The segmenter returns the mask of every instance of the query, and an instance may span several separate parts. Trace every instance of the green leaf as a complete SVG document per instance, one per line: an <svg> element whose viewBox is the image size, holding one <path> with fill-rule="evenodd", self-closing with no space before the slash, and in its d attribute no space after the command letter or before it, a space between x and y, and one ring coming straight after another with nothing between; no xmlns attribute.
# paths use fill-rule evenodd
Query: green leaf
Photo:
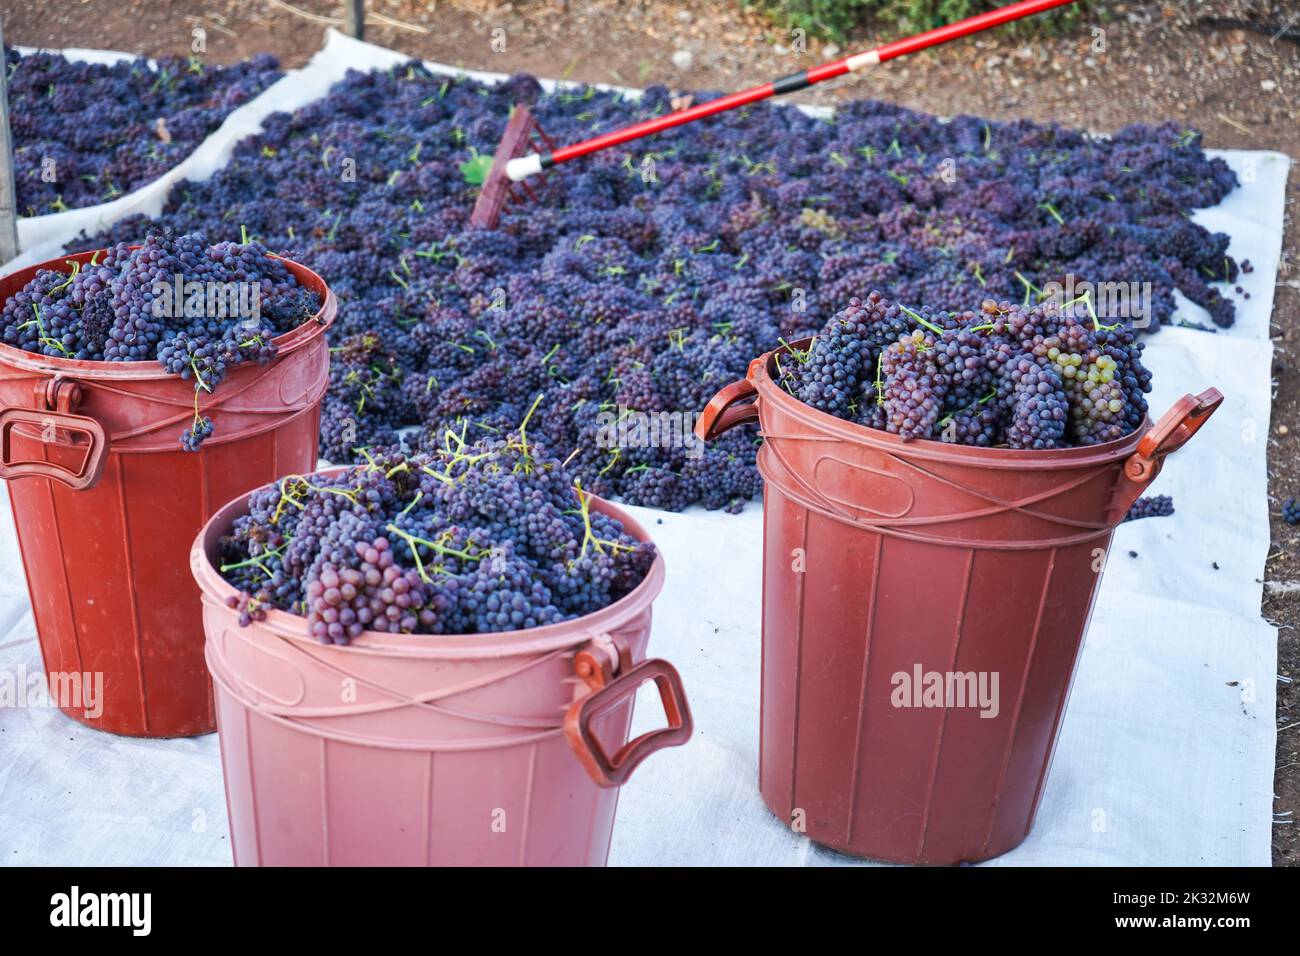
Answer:
<svg viewBox="0 0 1300 956"><path fill-rule="evenodd" d="M475 150L471 149L471 158L459 165L460 172L467 183L475 185L482 185L492 167L493 157L485 154L480 154Z"/></svg>

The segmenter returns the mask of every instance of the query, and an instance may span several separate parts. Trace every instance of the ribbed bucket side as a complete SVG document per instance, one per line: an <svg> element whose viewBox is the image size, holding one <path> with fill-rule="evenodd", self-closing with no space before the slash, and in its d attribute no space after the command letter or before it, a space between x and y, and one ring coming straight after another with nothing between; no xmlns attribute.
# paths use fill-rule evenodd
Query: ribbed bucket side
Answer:
<svg viewBox="0 0 1300 956"><path fill-rule="evenodd" d="M277 610L243 628L223 596L231 590L211 565L212 547L244 502L241 498L218 513L195 545L190 564L203 589L206 659L214 680L234 858L238 865L602 865L607 857L617 803L617 787L597 785L566 738L571 707L591 692L575 673L575 655L602 641L627 650L632 666L644 660L652 623L652 602L663 585L662 557L637 589L613 605L582 619L520 632L454 637L364 634L349 646L320 645L308 638L305 620ZM627 695L591 722L603 751L613 755L628 742L634 698ZM626 514L601 501L593 505L618 516L630 532L645 540L645 531Z"/></svg>
<svg viewBox="0 0 1300 956"><path fill-rule="evenodd" d="M522 734L514 727L497 736L447 737L431 743L410 739L395 747L390 725L421 726L426 733L441 725L443 715L421 707L385 711L366 728L341 715L323 728L320 723L270 714L233 690L213 663L234 858L237 865L584 866L605 864L619 791L596 786L576 760L559 727ZM601 733L607 747L615 749L626 741L633 709L629 701L602 719ZM573 691L572 686L552 679L548 684L569 696L556 707L555 725ZM437 701L448 708L464 704L463 695L447 695Z"/></svg>

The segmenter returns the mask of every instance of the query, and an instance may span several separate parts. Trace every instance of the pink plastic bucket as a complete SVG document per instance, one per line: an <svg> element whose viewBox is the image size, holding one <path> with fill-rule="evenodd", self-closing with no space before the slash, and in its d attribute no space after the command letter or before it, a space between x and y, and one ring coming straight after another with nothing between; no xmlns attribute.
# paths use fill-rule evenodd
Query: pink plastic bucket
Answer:
<svg viewBox="0 0 1300 956"><path fill-rule="evenodd" d="M235 865L603 865L607 858L620 785L650 752L687 741L693 724L676 669L663 660L645 660L653 603L665 580L662 556L635 591L603 610L575 621L520 632L455 636L365 634L346 647L321 645L308 637L304 618L277 611L243 629L225 600L236 592L215 569L219 540L246 506L247 495L218 510L194 543L190 565L202 592L207 662L213 681ZM645 680L655 680L670 725L627 742L635 692ZM630 515L595 499L592 506L620 518L629 534L647 541L645 530Z"/></svg>

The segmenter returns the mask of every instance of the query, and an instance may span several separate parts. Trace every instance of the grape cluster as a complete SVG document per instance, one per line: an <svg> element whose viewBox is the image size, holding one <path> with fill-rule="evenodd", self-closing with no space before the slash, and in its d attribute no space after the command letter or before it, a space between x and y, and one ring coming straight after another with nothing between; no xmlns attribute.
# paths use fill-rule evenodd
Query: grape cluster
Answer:
<svg viewBox="0 0 1300 956"><path fill-rule="evenodd" d="M1130 508L1123 521L1130 521L1150 517L1169 516L1175 513L1174 503L1172 497L1167 495L1141 496Z"/></svg>
<svg viewBox="0 0 1300 956"><path fill-rule="evenodd" d="M306 586L308 628L310 633L324 643L345 643L368 629L393 633L412 632L421 625L426 629L433 627L437 618L428 606L429 595L419 574L414 570L404 570L396 566L388 537L353 542L356 558L340 567L331 561L324 562Z"/></svg>
<svg viewBox="0 0 1300 956"><path fill-rule="evenodd" d="M275 57L263 54L229 66L209 66L197 58L163 57L152 66L144 60L124 60L111 65L71 61L57 53L37 52L25 56L6 48L10 118L14 144L14 174L19 214L33 216L106 202L141 187L181 162L234 110L256 96L282 76Z"/></svg>
<svg viewBox="0 0 1300 956"><path fill-rule="evenodd" d="M1038 362L1028 354L1023 354L1003 368L1002 384L1010 411L1004 439L1010 447L1024 449L1048 449L1062 446L1066 436L1069 408L1063 378L1052 365Z"/></svg>
<svg viewBox="0 0 1300 956"><path fill-rule="evenodd" d="M946 391L947 377L941 372L934 353L935 339L933 334L920 329L905 334L885 347L877 356L883 384L877 396L885 404L885 429L906 441L931 435L943 409L942 397ZM861 402L866 405L870 394L864 391Z"/></svg>
<svg viewBox="0 0 1300 956"><path fill-rule="evenodd" d="M1102 324L1086 301L1028 307L985 299L977 309L960 312L914 311L873 292L830 319L806 350L788 347L777 355L778 381L792 396L821 400L821 409L842 418L898 435L902 440L931 439L955 444L1037 450L1098 444L1120 438L1138 428L1146 417L1150 375L1141 362L1142 345L1128 326Z"/></svg>
<svg viewBox="0 0 1300 956"><path fill-rule="evenodd" d="M210 417L206 416L196 415L194 422L181 433L180 442L185 451L197 451L205 440L214 432L214 426Z"/></svg>
<svg viewBox="0 0 1300 956"><path fill-rule="evenodd" d="M524 427L472 442L462 434L448 433L441 446L416 455L380 454L338 472L291 477L256 491L222 543L222 575L241 592L239 608L276 608L305 616L309 632L324 643L346 644L367 630L393 633L466 634L518 630L571 620L604 607L635 589L656 557L653 545L629 536L619 521L593 508L591 497L564 465L528 437Z"/></svg>
<svg viewBox="0 0 1300 956"><path fill-rule="evenodd" d="M1156 329L1176 321L1174 291L1209 302L1215 322L1231 322L1229 239L1188 221L1190 210L1219 202L1237 183L1224 161L1206 155L1197 134L1173 125L1129 127L1106 139L1055 125L960 116L946 121L878 101L842 103L831 122L774 104L728 112L569 164L536 183L540 202L507 206L496 231L473 230L467 222L479 186L464 165L494 152L512 106L527 102L552 139L574 142L672 109L671 92L656 86L636 100L588 87L543 93L534 79L521 75L494 86L435 74L415 62L369 73L350 72L324 99L266 120L263 132L239 144L227 166L206 182L176 184L159 219L125 219L80 247L139 237L161 222L227 237L236 224L327 278L341 301L329 391L322 411L321 449L331 461L352 462L398 443L407 426L418 426L408 448L436 446L449 428L488 437L518 421L539 390L547 397L533 428L594 492L674 510L695 503L735 510L759 488L751 430L737 428L700 451L678 440L611 446L599 440L607 416L696 414L720 387L744 375L748 361L778 344L811 335L873 289L925 316L960 311L987 297L1029 311L1056 285L1129 288L1136 298L1092 297L1101 322ZM1080 358L1074 377L1030 343L1008 339L999 363L967 362L986 342L939 335L933 353L891 354L921 381L936 362L945 399L937 422L923 406L914 419L895 408L895 429L946 430L964 444L999 444L1014 416L1018 441L1050 443L1060 423L1056 375L1072 411L1066 431L1094 441L1126 425L1133 403L1111 413L1114 384L1133 373L1094 336ZM819 337L803 399L817 408L880 428L891 426L881 394L856 391L862 379L875 380L879 353L917 325L897 309L884 326L872 315L873 338L851 328ZM1011 405L985 397L1014 387L1016 370L1002 368L1028 351L1038 369ZM845 348L835 334L866 348Z"/></svg>
<svg viewBox="0 0 1300 956"><path fill-rule="evenodd" d="M208 244L201 233L177 236L166 231L148 235L137 249L120 242L86 264L70 260L68 273L44 268L0 307L0 339L12 346L55 357L112 362L157 360L167 372L194 381L195 421L181 435L182 448L195 451L213 431L213 421L199 412L199 395L211 393L234 365L251 360L264 365L277 354L273 339L319 312L317 294L299 285L281 260L273 258L259 242Z"/></svg>
<svg viewBox="0 0 1300 956"><path fill-rule="evenodd" d="M1283 504L1281 513L1283 519L1287 524L1292 525L1300 524L1300 503L1294 498L1289 498Z"/></svg>
<svg viewBox="0 0 1300 956"><path fill-rule="evenodd" d="M240 625L244 627L250 626L252 622L266 620L266 609L258 598L245 592L227 597L227 606L237 611Z"/></svg>

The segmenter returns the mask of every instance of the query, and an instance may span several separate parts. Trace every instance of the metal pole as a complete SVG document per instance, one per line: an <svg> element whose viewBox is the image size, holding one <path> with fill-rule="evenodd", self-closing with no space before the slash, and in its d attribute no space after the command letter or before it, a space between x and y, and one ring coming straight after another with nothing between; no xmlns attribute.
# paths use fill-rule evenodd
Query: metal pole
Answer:
<svg viewBox="0 0 1300 956"><path fill-rule="evenodd" d="M345 29L348 34L358 39L364 39L364 25L365 19L364 0L345 0Z"/></svg>
<svg viewBox="0 0 1300 956"><path fill-rule="evenodd" d="M17 205L12 162L12 149L7 98L7 82L8 66L5 62L0 69L0 263L7 262L17 256L19 251L16 220L17 216ZM0 20L0 51L3 51L3 26Z"/></svg>

